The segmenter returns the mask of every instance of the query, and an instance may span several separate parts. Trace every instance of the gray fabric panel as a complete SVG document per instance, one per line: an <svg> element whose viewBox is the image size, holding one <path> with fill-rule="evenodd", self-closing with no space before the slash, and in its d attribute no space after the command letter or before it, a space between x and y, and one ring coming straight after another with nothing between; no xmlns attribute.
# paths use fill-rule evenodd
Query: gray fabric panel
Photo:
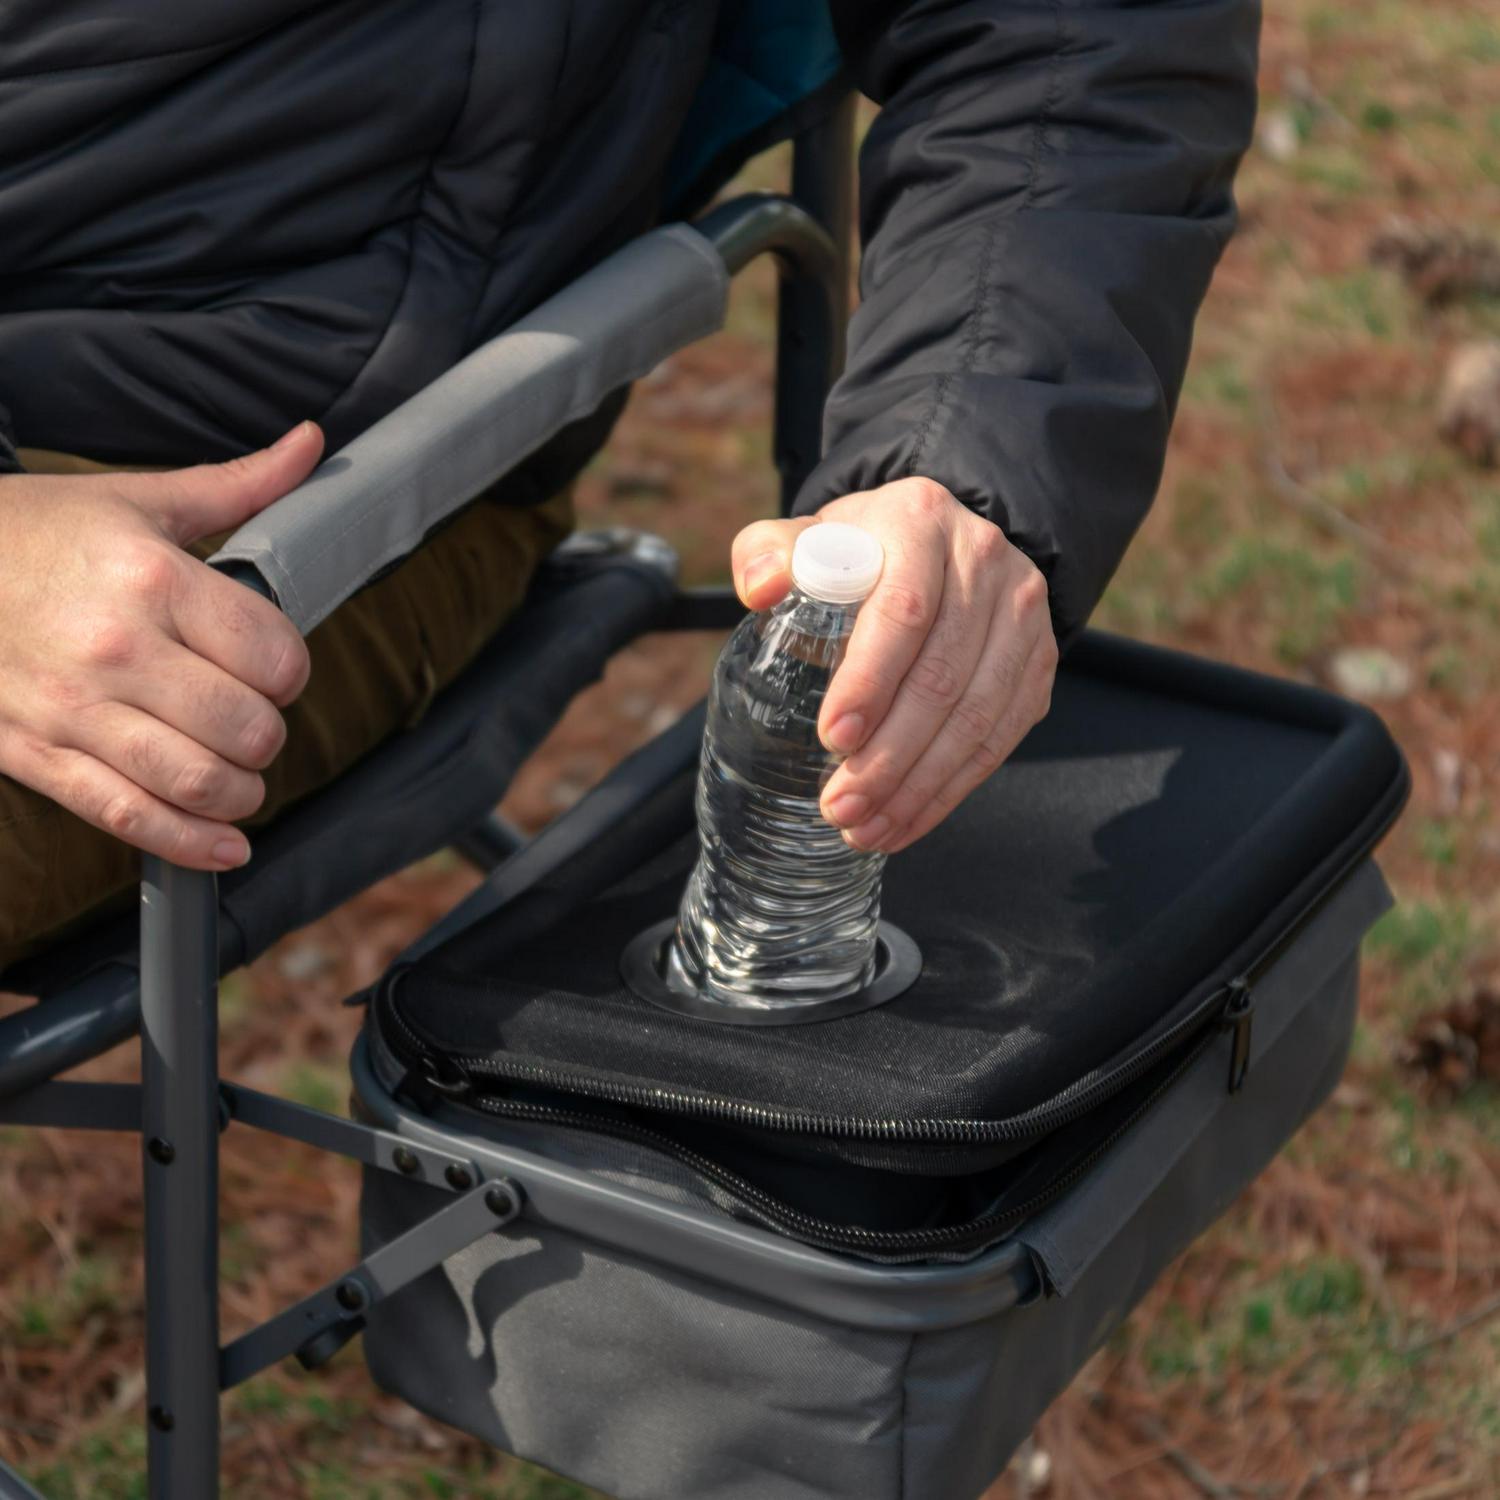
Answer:
<svg viewBox="0 0 1500 1500"><path fill-rule="evenodd" d="M1226 1089L1232 1038L1226 1032L1106 1160L1058 1203L1028 1223L1018 1235L1039 1261L1047 1287L1065 1297L1103 1251L1100 1227L1126 1224L1197 1139L1222 1113L1230 1127L1254 1113L1254 1094L1248 1088L1231 1097ZM1391 905L1391 895L1376 865L1367 860L1338 890L1254 987L1251 1068L1252 1078L1287 1027L1321 990L1327 977L1347 963L1368 927Z"/></svg>
<svg viewBox="0 0 1500 1500"><path fill-rule="evenodd" d="M729 279L721 259L700 233L680 223L652 231L615 253L504 333L477 350L326 461L307 482L239 529L210 561L250 563L259 570L298 629L307 632L380 570L413 550L434 526L611 393L651 369L668 355L723 325Z"/></svg>
<svg viewBox="0 0 1500 1500"><path fill-rule="evenodd" d="M1357 1012L1359 960L1351 945L1267 1052L1239 1095L1175 1157L1163 1179L1126 1220L1099 1220L1092 1225L1096 1251L1065 1297L1046 1299L970 1326L917 1339L906 1378L903 1500L970 1500L991 1483L1045 1410L1181 1251L1229 1207L1233 1200L1266 1166L1304 1119L1326 1099L1341 1078Z"/></svg>
<svg viewBox="0 0 1500 1500"><path fill-rule="evenodd" d="M366 1359L378 1384L445 1422L624 1500L899 1500L901 1378L911 1338L854 1331L768 1308L763 1303L552 1229L543 1237L523 1233L490 1235L373 1311L365 1338ZM380 1244L452 1196L380 1173L367 1173L361 1215L366 1247Z"/></svg>
<svg viewBox="0 0 1500 1500"><path fill-rule="evenodd" d="M1227 1208L1341 1077L1357 1007L1357 955L1352 941L1253 1070L1242 1094L1198 1135L1126 1221L1094 1223L1099 1252L1065 1297L1049 1299L962 1328L915 1337L850 1332L563 1233L489 1237L372 1312L364 1351L380 1385L446 1422L625 1500L969 1500L996 1476L1039 1416L1181 1250ZM680 1200L701 1194L661 1159L633 1161L630 1146L558 1132L551 1150L589 1160L611 1180ZM361 1210L365 1247L381 1244L450 1200L448 1194L369 1172Z"/></svg>
<svg viewBox="0 0 1500 1500"><path fill-rule="evenodd" d="M1062 1294L953 1330L914 1337L852 1332L554 1230L541 1237L490 1237L373 1312L365 1352L379 1384L446 1421L625 1500L968 1500L993 1480L1037 1419L1180 1251L1225 1211L1339 1081L1357 1013L1359 940L1391 898L1376 867L1366 862L1295 939L1257 986L1253 1066L1241 1094L1227 1095L1228 1038L1213 1047L1092 1176L1022 1234ZM702 1198L704 1189L674 1164L631 1146L554 1131L548 1150L584 1161L617 1183L684 1202ZM447 1200L445 1195L380 1174L367 1174L361 1221L367 1246L382 1243ZM495 1126L524 1144L531 1127Z"/></svg>

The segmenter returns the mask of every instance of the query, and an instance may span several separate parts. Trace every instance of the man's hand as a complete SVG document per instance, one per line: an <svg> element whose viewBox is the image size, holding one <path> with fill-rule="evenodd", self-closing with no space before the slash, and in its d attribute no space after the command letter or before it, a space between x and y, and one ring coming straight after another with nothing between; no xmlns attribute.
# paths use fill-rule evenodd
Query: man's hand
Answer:
<svg viewBox="0 0 1500 1500"><path fill-rule="evenodd" d="M826 694L818 729L827 748L848 755L822 792L822 812L857 848L895 853L929 831L1004 761L1026 732L1047 713L1058 657L1042 574L992 523L963 507L941 484L914 477L830 502L815 519L853 523L872 533L885 547L885 567L877 587L862 607L844 660ZM796 533L815 518L756 522L739 533L732 552L738 596L751 609L769 608L790 589L789 561Z"/></svg>
<svg viewBox="0 0 1500 1500"><path fill-rule="evenodd" d="M254 813L264 798L261 770L280 750L286 730L279 711L299 695L310 671L307 650L296 630L274 606L181 550L192 541L237 526L302 482L320 458L324 439L317 426L303 422L268 449L225 463L164 472L0 477L0 770L132 845L193 868L222 871L246 862L249 844L232 822Z"/></svg>

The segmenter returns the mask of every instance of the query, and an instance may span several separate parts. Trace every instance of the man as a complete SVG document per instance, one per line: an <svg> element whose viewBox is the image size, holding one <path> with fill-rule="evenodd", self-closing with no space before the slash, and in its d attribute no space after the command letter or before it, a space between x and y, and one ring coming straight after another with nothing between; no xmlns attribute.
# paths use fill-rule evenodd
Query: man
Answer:
<svg viewBox="0 0 1500 1500"><path fill-rule="evenodd" d="M825 453L788 520L756 523L735 541L735 583L754 608L785 592L791 535L817 515L859 522L884 542L888 564L823 709L823 737L849 758L828 785L823 809L857 847L897 850L927 831L1004 758L1047 707L1059 643L1084 622L1153 495L1196 311L1232 222L1231 176L1252 124L1257 0L835 0L830 14L811 0L227 0L216 5L59 0L10 13L0 74L0 407L0 773L0 966L130 884L135 846L200 869L229 870L249 857L240 822L264 816L331 778L423 709L515 605L536 562L567 528L566 483L600 440L615 406L569 433L302 643L279 613L184 550L238 524L298 484L320 459L603 255L713 190L740 158L853 83L883 106L861 154L863 290L847 370L828 404Z"/></svg>

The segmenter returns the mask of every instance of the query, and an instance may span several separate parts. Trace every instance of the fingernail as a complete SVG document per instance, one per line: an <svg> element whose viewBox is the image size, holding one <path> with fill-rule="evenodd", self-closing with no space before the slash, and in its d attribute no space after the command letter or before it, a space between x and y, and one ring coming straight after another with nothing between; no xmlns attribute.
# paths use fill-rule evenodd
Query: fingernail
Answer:
<svg viewBox="0 0 1500 1500"><path fill-rule="evenodd" d="M863 851L871 851L890 828L890 820L885 814L878 814L873 818L856 828L844 830L844 836L846 842Z"/></svg>
<svg viewBox="0 0 1500 1500"><path fill-rule="evenodd" d="M309 423L305 420L300 422L286 433L273 444L271 451L276 451L290 446L298 440Z"/></svg>
<svg viewBox="0 0 1500 1500"><path fill-rule="evenodd" d="M752 559L746 566L744 572L744 581L747 591L752 592L760 585L780 571L783 565L781 556L776 552L762 554Z"/></svg>
<svg viewBox="0 0 1500 1500"><path fill-rule="evenodd" d="M833 798L828 810L833 821L841 827L853 826L866 816L870 809L870 798L862 794L846 793Z"/></svg>
<svg viewBox="0 0 1500 1500"><path fill-rule="evenodd" d="M225 838L216 843L212 848L211 859L222 868L229 869L240 867L248 861L250 853L247 841L242 838Z"/></svg>
<svg viewBox="0 0 1500 1500"><path fill-rule="evenodd" d="M829 749L843 753L852 752L862 741L864 729L864 717L857 713L845 713L831 725L825 737L825 743Z"/></svg>

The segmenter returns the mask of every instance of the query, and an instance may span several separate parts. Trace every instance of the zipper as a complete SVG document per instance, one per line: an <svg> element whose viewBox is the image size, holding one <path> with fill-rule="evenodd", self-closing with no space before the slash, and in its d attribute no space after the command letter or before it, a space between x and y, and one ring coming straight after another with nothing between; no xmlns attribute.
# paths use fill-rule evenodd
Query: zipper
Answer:
<svg viewBox="0 0 1500 1500"><path fill-rule="evenodd" d="M977 1253L1049 1205L1091 1170L1205 1052L1218 1033L1212 1028L1196 1039L1172 1068L1114 1128L1029 1199L957 1225L897 1231L876 1231L817 1218L794 1208L720 1164L676 1140L644 1126L579 1110L479 1095L466 1099L462 1106L505 1120L577 1129L641 1145L673 1159L715 1187L760 1225L817 1248L876 1257L919 1257L940 1253Z"/></svg>
<svg viewBox="0 0 1500 1500"><path fill-rule="evenodd" d="M701 1092L650 1085L619 1084L508 1056L496 1057L446 1052L421 1034L401 1010L393 984L385 990L383 1008L404 1044L392 1047L401 1061L419 1072L426 1084L449 1100L468 1103L485 1095L480 1080L548 1089L614 1105L781 1134L905 1144L956 1145L1025 1144L1076 1121L1139 1078L1201 1028L1215 1035L1235 993L1232 983L1220 987L1116 1069L1017 1116L992 1120L881 1118L829 1115L745 1103Z"/></svg>

